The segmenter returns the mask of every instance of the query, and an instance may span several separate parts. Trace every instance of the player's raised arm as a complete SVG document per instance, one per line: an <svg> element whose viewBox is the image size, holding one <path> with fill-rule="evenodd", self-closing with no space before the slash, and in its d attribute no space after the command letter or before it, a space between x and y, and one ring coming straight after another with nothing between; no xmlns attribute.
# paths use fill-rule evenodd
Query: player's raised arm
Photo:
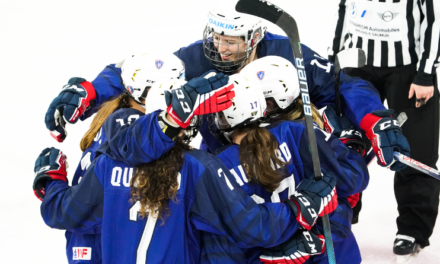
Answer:
<svg viewBox="0 0 440 264"><path fill-rule="evenodd" d="M53 148L46 148L39 156L36 161L35 168L36 175L33 188L38 198L42 200L41 211L42 216L46 224L50 227L79 233L92 234L97 234L101 232L101 225L103 206L103 187L94 173L95 163L92 163L79 184L70 188L67 182L66 163L67 165L66 157L60 150Z"/></svg>
<svg viewBox="0 0 440 264"><path fill-rule="evenodd" d="M128 125L126 122L125 126L113 133L110 129L105 128L120 118L113 118L108 120L104 123L104 127L108 140L109 148L115 159L123 160L129 164L135 166L153 161L157 159L169 150L174 144L173 140L182 130L182 128L192 129L191 122L195 115L201 115L220 111L232 105L231 97L234 98L233 85L228 83L228 76L221 74L213 75L212 77L193 79L187 83L181 80L177 81L172 80L163 82L159 82L152 87L147 98L147 112L157 109L161 109L166 111L157 111L142 117Z"/></svg>
<svg viewBox="0 0 440 264"><path fill-rule="evenodd" d="M262 247L271 247L279 244L290 238L303 223L297 220L302 211L308 210L300 203L297 207L293 198L285 203L268 203L258 204L248 195L243 191L229 171L219 160L211 163L204 173L197 184L195 202L191 210L193 223L198 229L227 237L231 241L241 248ZM304 186L302 190L303 200L306 199L314 204L313 199L307 195L311 195L319 200L317 194L308 193L308 187ZM315 191L319 189L314 186ZM323 188L321 191L325 192Z"/></svg>
<svg viewBox="0 0 440 264"><path fill-rule="evenodd" d="M103 71L91 82L87 81L82 78L72 78L50 105L45 117L46 126L57 141L62 142L67 137L66 123L75 124L78 119L84 120L97 112L100 106L110 98L121 95L124 91L128 91L140 104L139 98L145 98L146 94L143 94L146 88L151 86L156 80L167 78L178 78L184 73L184 65L181 60L172 54L160 52L153 52L138 55L134 55L117 64L111 64L105 67ZM142 86L136 86L141 84L145 84Z"/></svg>

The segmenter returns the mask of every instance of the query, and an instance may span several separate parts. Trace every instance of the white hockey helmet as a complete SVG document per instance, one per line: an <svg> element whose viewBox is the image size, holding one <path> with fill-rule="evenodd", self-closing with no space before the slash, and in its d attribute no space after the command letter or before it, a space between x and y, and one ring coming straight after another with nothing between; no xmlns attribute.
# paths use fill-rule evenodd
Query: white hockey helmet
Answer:
<svg viewBox="0 0 440 264"><path fill-rule="evenodd" d="M242 74L235 74L229 77L228 85L234 84L235 98L231 99L233 103L231 107L215 115L215 122L218 129L224 132L225 137L230 141L229 134L235 128L242 128L261 121L265 117L266 109L266 102L260 85L248 79Z"/></svg>
<svg viewBox="0 0 440 264"><path fill-rule="evenodd" d="M157 110L166 110L167 108L165 97L165 91L170 91L173 89L179 88L184 85L186 81L182 79L163 79L157 81L150 89L148 93L147 97L145 101L145 107L146 109L145 114L149 114Z"/></svg>
<svg viewBox="0 0 440 264"><path fill-rule="evenodd" d="M203 40L204 54L220 72L231 74L235 73L242 68L252 52L257 45L264 37L267 29L262 24L262 19L248 14L238 13L235 9L235 2L234 5L223 5L220 7L212 9L208 14L207 21L203 36ZM220 44L223 47L227 46L227 55L231 55L231 50L236 51L235 60L227 60L223 61L219 49ZM220 36L240 37L233 43L229 43L228 39L221 41ZM245 48L238 49L240 44L245 44Z"/></svg>
<svg viewBox="0 0 440 264"><path fill-rule="evenodd" d="M149 53L139 54L131 56L124 61L121 68L121 75L124 86L134 99L138 103L144 106L141 102L141 100L146 98L149 89L153 84L159 80L168 79L179 79L183 74L185 69L184 64L177 56L171 53L155 52L151 52Z"/></svg>
<svg viewBox="0 0 440 264"><path fill-rule="evenodd" d="M282 112L286 109L297 99L300 94L300 89L298 79L297 70L289 60L278 56L267 56L256 60L245 66L241 72L241 74L254 81L260 84L267 102L267 116L271 116Z"/></svg>

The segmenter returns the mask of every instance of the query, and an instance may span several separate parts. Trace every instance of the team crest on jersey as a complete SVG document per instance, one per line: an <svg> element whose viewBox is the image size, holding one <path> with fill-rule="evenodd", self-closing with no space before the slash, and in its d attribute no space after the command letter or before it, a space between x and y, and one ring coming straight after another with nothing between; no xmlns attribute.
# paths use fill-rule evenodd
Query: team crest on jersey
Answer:
<svg viewBox="0 0 440 264"><path fill-rule="evenodd" d="M131 93L135 92L134 91L133 87L129 86L127 86L127 90Z"/></svg>
<svg viewBox="0 0 440 264"><path fill-rule="evenodd" d="M163 67L164 63L164 62L160 60L156 60L155 63L155 64L158 70L159 68L159 70Z"/></svg>
<svg viewBox="0 0 440 264"><path fill-rule="evenodd" d="M72 259L75 260L91 260L92 249L89 247L73 247L73 255Z"/></svg>
<svg viewBox="0 0 440 264"><path fill-rule="evenodd" d="M265 76L265 72L263 71L261 71L257 73L257 78L258 76L259 80L263 80Z"/></svg>

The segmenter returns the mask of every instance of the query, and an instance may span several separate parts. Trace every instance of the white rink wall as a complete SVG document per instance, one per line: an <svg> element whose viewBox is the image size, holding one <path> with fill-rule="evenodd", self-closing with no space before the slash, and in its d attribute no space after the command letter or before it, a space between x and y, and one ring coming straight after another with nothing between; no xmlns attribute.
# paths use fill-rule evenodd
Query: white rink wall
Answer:
<svg viewBox="0 0 440 264"><path fill-rule="evenodd" d="M70 180L80 157L79 141L89 126L91 120L68 126L68 137L61 145L51 138L44 125L44 115L50 103L70 77L79 76L92 81L107 64L114 63L133 53L162 49L172 52L201 39L207 12L212 4L221 4L225 1L199 0L131 0L127 1L103 0L86 1L80 0L70 2L50 0L35 1L27 0L2 0L0 4L0 68L2 91L0 98L1 138L0 164L2 179L2 189L0 193L0 247L3 252L0 263L38 263L53 264L66 263L64 232L48 228L41 219L39 208L40 203L34 196L31 188L33 180L33 167L36 158L44 148L53 146L62 149L67 155L70 166ZM392 189L393 177L389 171L373 166L371 170L371 183L364 195L364 208L360 217L360 223L353 228L359 242L365 263L396 263L392 251L392 244L396 230L395 221L397 214L396 205ZM325 57L334 31L334 17L339 0L277 0L272 2L283 8L297 19L302 42ZM414 263L440 263L440 235L438 227L431 240L431 244ZM269 24L269 32L280 33L278 27Z"/></svg>

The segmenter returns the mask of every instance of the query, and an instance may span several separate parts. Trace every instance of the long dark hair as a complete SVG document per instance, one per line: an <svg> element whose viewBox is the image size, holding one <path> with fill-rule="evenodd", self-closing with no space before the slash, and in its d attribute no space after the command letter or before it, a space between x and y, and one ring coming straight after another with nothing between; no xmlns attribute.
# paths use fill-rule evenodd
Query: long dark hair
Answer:
<svg viewBox="0 0 440 264"><path fill-rule="evenodd" d="M284 178L287 172L285 167L287 163L284 162L277 157L276 152L278 148L278 143L275 137L266 129L258 126L260 124L255 124L247 128L241 129L237 132L248 132L246 136L241 140L239 158L240 156L240 161L247 175L249 182L258 184L264 187L269 192L273 192Z"/></svg>
<svg viewBox="0 0 440 264"><path fill-rule="evenodd" d="M131 180L131 188L130 193L133 201L140 201L141 205L141 209L139 211L140 216L144 217L149 215L160 218L164 223L164 216L169 215L170 214L168 204L170 200L177 203L176 195L178 190L179 184L177 178L184 161L184 151L192 149L189 145L185 144L181 138L177 136L175 146L160 158L150 163L143 164L137 167L136 173Z"/></svg>

